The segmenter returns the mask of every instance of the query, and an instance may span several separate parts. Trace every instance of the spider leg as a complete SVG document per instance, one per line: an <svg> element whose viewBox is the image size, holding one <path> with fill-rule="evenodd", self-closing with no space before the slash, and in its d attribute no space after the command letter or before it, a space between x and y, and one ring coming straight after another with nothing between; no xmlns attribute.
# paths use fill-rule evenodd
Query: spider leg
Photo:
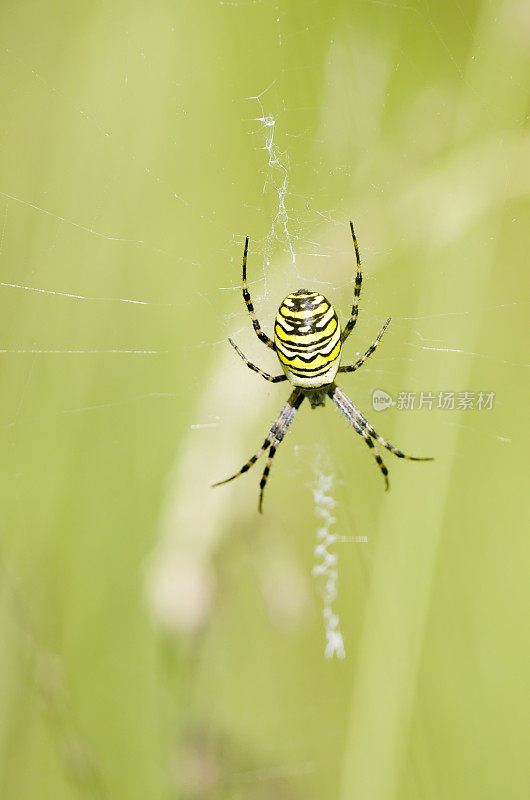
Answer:
<svg viewBox="0 0 530 800"><path fill-rule="evenodd" d="M278 376L272 376L265 372L248 360L239 348L231 338L229 338L229 342L233 347L240 357L251 370L257 373L270 382L275 383L281 382L287 380L286 375L282 374Z"/></svg>
<svg viewBox="0 0 530 800"><path fill-rule="evenodd" d="M270 348L274 350L276 349L274 341L269 338L262 329L257 318L248 288L246 276L246 269L248 246L249 239L247 235L245 242L242 269L242 278L243 298L252 320L252 324L258 338Z"/></svg>
<svg viewBox="0 0 530 800"><path fill-rule="evenodd" d="M263 497L264 492L273 459L277 449L284 437L295 416L298 409L303 401L305 395L297 390L295 390L289 399L289 403L292 403L291 409L281 425L278 429L271 444L268 457L260 483L260 492L258 508L260 513L262 513Z"/></svg>
<svg viewBox="0 0 530 800"><path fill-rule="evenodd" d="M358 369L365 361L376 349L378 345L390 322L391 318L389 317L380 331L375 340L370 346L362 357L356 362L352 365L343 366L339 367L339 372L352 372Z"/></svg>
<svg viewBox="0 0 530 800"><path fill-rule="evenodd" d="M416 457L405 454L378 434L373 427L340 388L333 383L328 392L328 394L343 414L357 430L357 426L378 442L397 457L415 461L430 461L435 460L431 457ZM356 427L354 423L358 423Z"/></svg>
<svg viewBox="0 0 530 800"><path fill-rule="evenodd" d="M263 444L259 450L243 465L239 471L226 479L220 481L213 484L212 488L229 482L233 480L250 469L270 446L272 438L273 438L279 426L282 422L287 408L285 406L278 418L272 427Z"/></svg>
<svg viewBox="0 0 530 800"><path fill-rule="evenodd" d="M356 257L357 271L355 280L354 295L351 315L342 332L341 341L344 342L352 331L356 323L358 314L358 305L362 281L362 276L360 256L357 242L354 230L353 224L350 220L350 226Z"/></svg>
<svg viewBox="0 0 530 800"><path fill-rule="evenodd" d="M346 415L341 407L341 411L354 428L356 432L360 434L370 449L374 457L385 480L386 492L389 488L388 470L381 457L377 452L373 441L365 428L363 429L361 425L352 417Z"/></svg>
<svg viewBox="0 0 530 800"><path fill-rule="evenodd" d="M353 407L353 404L349 404L343 402L341 397L336 395L338 391L344 398L349 403L348 398L339 390L337 386L333 384L328 393L330 397L335 403L341 412L357 433L362 436L367 445L370 449L374 457L385 480L386 490L389 490L388 470L379 454L376 452L374 443L366 428L360 422L349 406Z"/></svg>
<svg viewBox="0 0 530 800"><path fill-rule="evenodd" d="M377 433L373 427L360 412L356 409L359 416L360 423L362 427L366 428L371 436L377 440L380 444L395 455L396 457L414 461L433 461L434 457L417 457L406 454L387 441Z"/></svg>
<svg viewBox="0 0 530 800"><path fill-rule="evenodd" d="M275 450L283 438L285 434L304 398L304 394L299 389L295 389L282 409L278 417L272 426L262 446L242 467L238 472L228 478L213 484L214 487L231 481L250 469L253 465L272 444ZM261 488L261 499L270 467L269 461L268 466L267 475L264 474L265 482ZM271 460L274 454L268 458Z"/></svg>

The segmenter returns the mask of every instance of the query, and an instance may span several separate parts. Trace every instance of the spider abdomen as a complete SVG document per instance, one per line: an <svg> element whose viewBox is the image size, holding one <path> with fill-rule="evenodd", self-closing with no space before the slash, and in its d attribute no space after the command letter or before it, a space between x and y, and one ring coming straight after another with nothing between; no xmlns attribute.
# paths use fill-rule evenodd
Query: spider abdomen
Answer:
<svg viewBox="0 0 530 800"><path fill-rule="evenodd" d="M342 346L340 324L336 313L329 301L318 292L301 289L288 295L280 305L274 325L276 351L284 372L291 383L295 386L306 388L317 388L333 382L339 367Z"/></svg>

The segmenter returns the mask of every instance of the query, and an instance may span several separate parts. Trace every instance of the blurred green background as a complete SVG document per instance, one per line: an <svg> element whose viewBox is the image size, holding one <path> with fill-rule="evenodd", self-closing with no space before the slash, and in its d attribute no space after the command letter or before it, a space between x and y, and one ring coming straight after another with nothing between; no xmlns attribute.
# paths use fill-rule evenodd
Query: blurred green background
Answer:
<svg viewBox="0 0 530 800"><path fill-rule="evenodd" d="M527 799L530 695L528 468L523 443L528 432L528 67L530 12L525 0L372 2L242 1L69 3L3 2L0 12L1 158L0 181L0 488L0 797L5 800L91 798L186 798L386 800ZM434 464L401 463L386 452L392 488L388 494L364 443L331 406L313 411L305 403L273 464L262 517L257 512L260 466L228 486L211 489L210 484L232 473L257 449L288 395L286 384L270 385L244 367L226 341L229 335L265 370L279 372L274 355L255 338L239 292L243 237L250 235L249 277L257 310L266 331L284 294L303 285L325 292L345 319L351 306L353 267L349 219L355 222L365 274L358 324L345 349L345 362L366 349L389 314L394 320L378 351L356 375L343 375L340 384L384 436L411 454L436 456ZM372 410L371 391L405 392L496 392L493 409ZM334 535L335 579L319 575L318 530ZM326 659L326 606L338 616L327 623L341 633L345 656Z"/></svg>

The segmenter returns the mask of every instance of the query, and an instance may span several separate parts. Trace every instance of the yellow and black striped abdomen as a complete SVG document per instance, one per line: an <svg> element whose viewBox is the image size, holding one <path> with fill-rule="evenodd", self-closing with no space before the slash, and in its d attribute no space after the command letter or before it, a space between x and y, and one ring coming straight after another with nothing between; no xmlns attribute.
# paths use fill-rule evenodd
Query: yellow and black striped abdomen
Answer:
<svg viewBox="0 0 530 800"><path fill-rule="evenodd" d="M317 388L333 382L339 366L341 351L341 332L338 318L333 308L324 296L317 292L306 290L299 290L288 295L279 307L274 326L276 351L286 376L293 385L306 388Z"/></svg>

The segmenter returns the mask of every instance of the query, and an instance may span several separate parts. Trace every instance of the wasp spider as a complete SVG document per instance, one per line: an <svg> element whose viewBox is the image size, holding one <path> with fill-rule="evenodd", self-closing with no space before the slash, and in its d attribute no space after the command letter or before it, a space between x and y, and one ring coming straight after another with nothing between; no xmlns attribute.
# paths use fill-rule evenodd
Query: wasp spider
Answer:
<svg viewBox="0 0 530 800"><path fill-rule="evenodd" d="M374 341L362 356L352 365L340 366L342 346L356 324L362 280L359 250L353 226L350 222L357 267L351 316L342 331L335 309L320 292L300 289L288 295L280 305L274 324L274 341L270 339L262 329L256 316L247 285L246 272L248 237L245 242L242 270L243 297L257 337L276 353L285 374L271 376L249 361L231 338L230 343L248 367L273 384L288 380L295 388L270 430L261 448L232 476L213 485L224 484L244 473L268 450L268 457L260 483L259 511L262 511L263 495L274 456L305 397L313 407L324 405L327 396L332 400L370 449L389 488L387 467L375 449L374 440L398 457L416 461L427 461L433 459L409 456L382 438L352 402L334 382L337 372L355 372L375 350L390 322L388 318Z"/></svg>

